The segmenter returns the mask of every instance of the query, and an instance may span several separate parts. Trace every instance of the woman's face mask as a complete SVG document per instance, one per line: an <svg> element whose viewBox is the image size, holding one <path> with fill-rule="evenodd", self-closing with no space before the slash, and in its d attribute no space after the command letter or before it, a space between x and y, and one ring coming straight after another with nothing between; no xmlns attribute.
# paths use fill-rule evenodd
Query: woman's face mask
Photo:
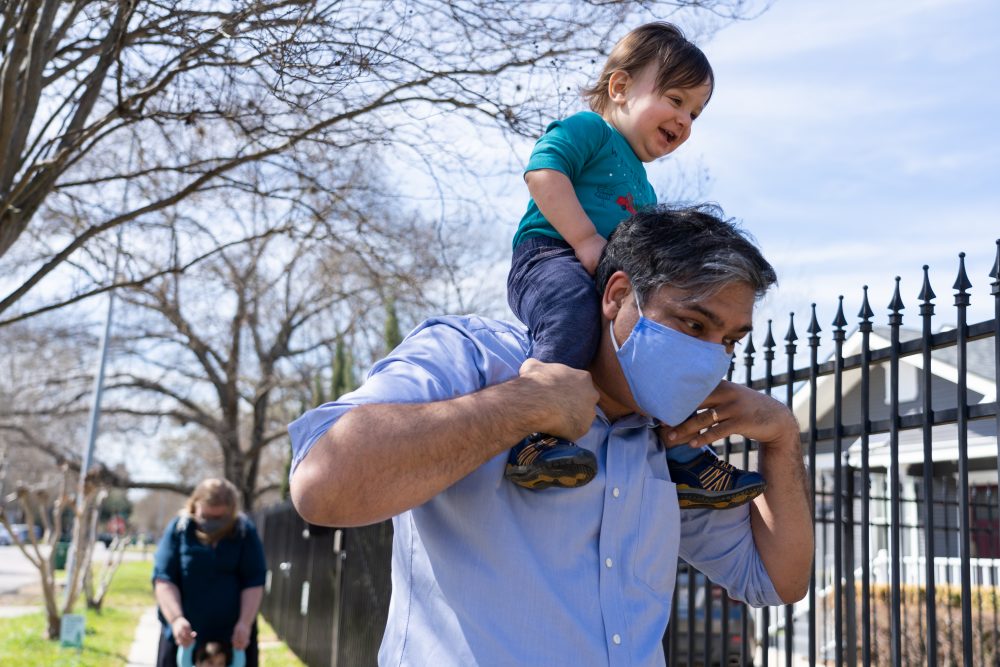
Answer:
<svg viewBox="0 0 1000 667"><path fill-rule="evenodd" d="M643 315L636 295L636 304L640 317L625 342L619 347L614 336L612 321L611 337L621 367L635 401L642 412L668 425L676 426L692 414L724 377L730 365L732 356L723 345L700 340L648 319Z"/></svg>
<svg viewBox="0 0 1000 667"><path fill-rule="evenodd" d="M234 517L229 514L228 507L225 514L221 514L216 511L218 508L212 507L204 508L199 506L194 518L199 532L205 535L210 540L218 539L220 537L230 529L234 521ZM209 512L209 516L204 515L206 508Z"/></svg>
<svg viewBox="0 0 1000 667"><path fill-rule="evenodd" d="M212 519L202 518L197 521L199 529L206 533L211 534L217 532L226 527L231 520L227 518L210 518Z"/></svg>

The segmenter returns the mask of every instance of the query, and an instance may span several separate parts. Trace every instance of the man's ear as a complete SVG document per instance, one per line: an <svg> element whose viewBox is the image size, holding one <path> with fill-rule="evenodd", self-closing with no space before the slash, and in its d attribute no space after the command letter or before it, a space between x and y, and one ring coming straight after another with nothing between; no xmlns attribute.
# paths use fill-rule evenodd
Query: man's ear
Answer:
<svg viewBox="0 0 1000 667"><path fill-rule="evenodd" d="M611 102L617 104L623 104L626 99L626 95L628 88L631 83L631 78L629 74L622 70L617 70L610 75L608 86L608 95Z"/></svg>
<svg viewBox="0 0 1000 667"><path fill-rule="evenodd" d="M601 303L603 316L610 321L615 319L621 309L623 304L630 296L632 292L632 288L631 283L627 275L622 271L617 271L609 277L604 290Z"/></svg>

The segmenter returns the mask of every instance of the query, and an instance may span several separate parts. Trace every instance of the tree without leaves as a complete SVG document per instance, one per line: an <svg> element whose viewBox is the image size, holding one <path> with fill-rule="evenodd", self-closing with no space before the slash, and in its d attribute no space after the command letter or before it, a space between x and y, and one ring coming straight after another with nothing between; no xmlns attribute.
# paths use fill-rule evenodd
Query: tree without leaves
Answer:
<svg viewBox="0 0 1000 667"><path fill-rule="evenodd" d="M547 118L560 73L597 55L624 22L668 17L685 8L730 20L756 11L747 0L518 2L489 0L403 2L291 0L149 2L145 0L5 0L0 11L0 258L30 231L31 251L17 267L18 280L0 300L0 315L12 308L54 271L72 266L79 274L73 294L52 299L48 308L107 289L86 272L86 248L105 232L123 223L166 210L194 194L231 184L239 167L265 160L280 169L283 157L307 144L335 151L362 145L409 145L424 155L434 155L442 146L425 121L441 113L525 134L535 134Z"/></svg>
<svg viewBox="0 0 1000 667"><path fill-rule="evenodd" d="M93 476L89 476L83 489L84 497L79 504L69 492L69 479L67 466L62 466L57 492L53 495L45 484L32 488L21 485L5 500L18 502L28 525L27 541L23 541L12 527L5 507L0 503L0 523L5 527L24 556L39 573L46 615L48 639L59 638L62 617L72 611L86 578L80 572L89 572L95 541L95 530L98 506L108 490ZM63 518L68 511L73 517L70 548L80 566L75 568L64 583L65 595L60 603L58 598L60 589L55 576L55 559L57 555L57 544L63 536ZM39 523L45 530L40 538L35 534L35 527Z"/></svg>
<svg viewBox="0 0 1000 667"><path fill-rule="evenodd" d="M417 216L388 211L370 192L377 191L356 172L351 207L324 208L309 214L310 226L301 221L292 226L299 231L266 235L277 223L307 212L277 213L269 201L247 206L240 198L233 203L231 225L244 226L243 235L260 239L227 249L181 275L172 275L123 292L127 312L119 326L118 368L129 368L108 373L105 413L186 425L212 440L222 474L242 489L245 506L252 507L262 492L279 489L282 450L271 446L286 437L286 426L305 399L310 383L299 383L303 366L315 370L329 364L331 350L349 334L356 340L371 339L373 354L381 350L370 304L383 302L381 294L391 292L406 302L428 303L422 291L438 270L435 238ZM261 464L270 457L276 465L262 481ZM220 211L215 212L215 219L227 217ZM203 241L214 246L213 235Z"/></svg>

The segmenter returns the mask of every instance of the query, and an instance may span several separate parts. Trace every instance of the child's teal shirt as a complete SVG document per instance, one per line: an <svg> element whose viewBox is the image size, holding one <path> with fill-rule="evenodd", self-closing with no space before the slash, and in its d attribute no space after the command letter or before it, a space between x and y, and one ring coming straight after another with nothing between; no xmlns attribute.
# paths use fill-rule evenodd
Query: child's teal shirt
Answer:
<svg viewBox="0 0 1000 667"><path fill-rule="evenodd" d="M644 165L637 157L625 138L598 114L587 110L550 124L535 146L524 173L541 169L552 169L565 174L573 184L578 199L600 235L607 238L620 222L639 209L656 203L655 191L648 181ZM562 239L558 231L545 219L532 198L514 236L513 245L517 245L524 237L541 235Z"/></svg>
<svg viewBox="0 0 1000 667"><path fill-rule="evenodd" d="M178 646L177 663L178 667L195 667L194 662L195 644L192 644L186 648ZM240 649L233 649L233 660L227 667L245 667L246 663L245 651Z"/></svg>

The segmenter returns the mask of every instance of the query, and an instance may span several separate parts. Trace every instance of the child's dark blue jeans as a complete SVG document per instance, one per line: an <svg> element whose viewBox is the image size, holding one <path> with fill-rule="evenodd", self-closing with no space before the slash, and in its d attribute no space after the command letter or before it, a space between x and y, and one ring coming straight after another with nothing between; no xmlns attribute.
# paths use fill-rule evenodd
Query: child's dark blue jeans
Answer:
<svg viewBox="0 0 1000 667"><path fill-rule="evenodd" d="M511 268L507 283L508 303L519 320L526 325L532 338L531 357L540 361L561 363L579 369L586 369L595 354L600 338L600 297L593 280L576 257L573 248L563 240L542 236L533 236L523 240L514 248Z"/></svg>

